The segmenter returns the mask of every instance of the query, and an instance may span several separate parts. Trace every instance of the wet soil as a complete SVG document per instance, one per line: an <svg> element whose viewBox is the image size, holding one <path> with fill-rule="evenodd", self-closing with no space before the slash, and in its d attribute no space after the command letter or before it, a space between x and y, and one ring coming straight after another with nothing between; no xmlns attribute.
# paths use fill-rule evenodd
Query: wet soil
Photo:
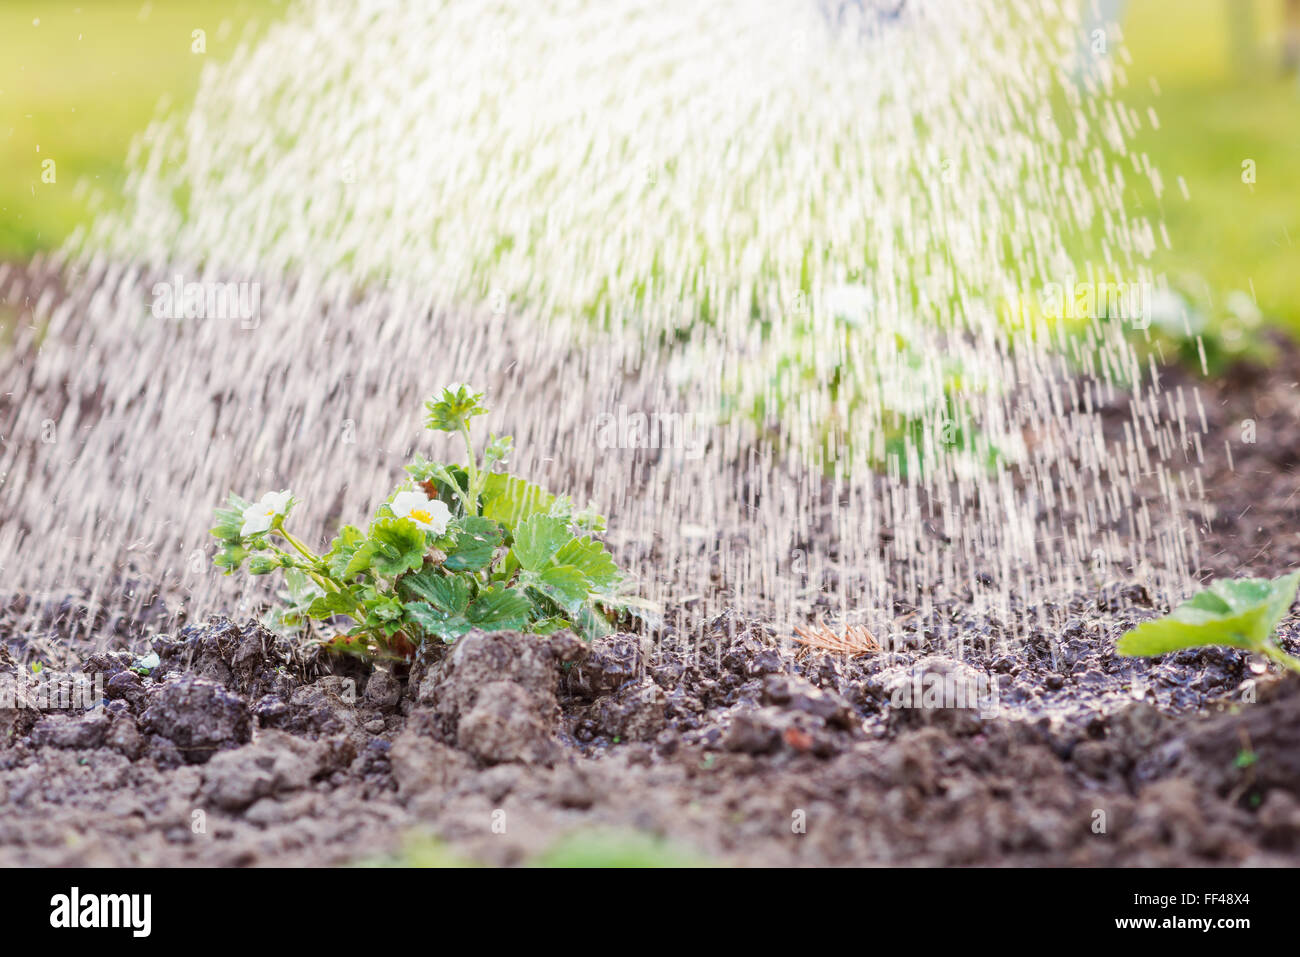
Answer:
<svg viewBox="0 0 1300 957"><path fill-rule="evenodd" d="M593 829L648 832L715 863L788 865L1183 865L1294 864L1300 857L1300 685L1233 649L1205 649L1139 661L1114 655L1114 639L1136 621L1160 613L1140 585L1111 584L1061 599L1052 628L1029 626L1026 642L992 641L1010 625L946 608L925 624L963 637L939 654L896 642L893 650L850 659L781 643L765 624L725 613L686 635L619 635L588 645L570 635L470 634L400 670L371 670L357 661L307 654L255 623L216 618L142 645L106 621L94 629L109 652L16 631L21 601L0 619L0 864L173 865L343 864L396 855L429 834L462 859L500 865L527 863L568 835ZM1284 345L1275 369L1239 369L1219 383L1200 383L1208 421L1204 473L1211 510L1200 575L1281 575L1300 560L1300 352ZM1287 649L1300 653L1300 626L1282 628Z"/></svg>

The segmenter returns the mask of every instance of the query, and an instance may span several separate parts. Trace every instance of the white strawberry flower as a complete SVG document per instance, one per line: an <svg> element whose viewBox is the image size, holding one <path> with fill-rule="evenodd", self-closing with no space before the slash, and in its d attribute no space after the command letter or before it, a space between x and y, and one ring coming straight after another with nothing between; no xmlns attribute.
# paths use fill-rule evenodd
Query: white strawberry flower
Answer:
<svg viewBox="0 0 1300 957"><path fill-rule="evenodd" d="M243 523L240 530L242 536L258 535L269 530L277 517L283 517L291 506L292 493L286 489L278 492L266 492L258 502L250 504L243 512Z"/></svg>
<svg viewBox="0 0 1300 957"><path fill-rule="evenodd" d="M428 498L425 494L419 491L402 491L395 496L390 504L390 508L395 516L409 519L422 529L440 535L444 532L451 517L450 510L442 501Z"/></svg>

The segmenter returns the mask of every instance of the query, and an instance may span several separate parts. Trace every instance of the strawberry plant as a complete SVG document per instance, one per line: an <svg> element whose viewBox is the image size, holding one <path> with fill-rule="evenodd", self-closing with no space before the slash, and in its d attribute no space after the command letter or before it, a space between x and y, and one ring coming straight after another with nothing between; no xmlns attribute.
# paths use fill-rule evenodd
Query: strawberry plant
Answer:
<svg viewBox="0 0 1300 957"><path fill-rule="evenodd" d="M1245 649L1262 655L1293 671L1300 672L1300 661L1283 651L1275 639L1276 627L1287 614L1300 586L1300 571L1275 579L1221 579L1176 608L1167 616L1141 624L1124 635L1116 646L1121 654L1133 656L1153 656L1197 646L1224 645Z"/></svg>
<svg viewBox="0 0 1300 957"><path fill-rule="evenodd" d="M448 464L417 457L407 468L410 477L381 504L367 526L342 526L327 552L317 555L285 525L298 500L287 490L269 492L255 503L231 494L211 533L220 541L215 563L229 575L244 567L253 576L282 571L288 588L275 620L282 627L300 626L311 620L326 623L332 647L373 656L409 658L424 641L452 642L471 629L527 631L541 635L568 628L590 638L608 631L613 617L645 610L646 604L625 593L625 579L596 535L604 529L604 518L521 478L500 471L512 448L510 436L491 436L480 459L475 454L470 420L485 413L481 395L462 385L448 387L426 403L428 429L461 435L467 452L464 464Z"/></svg>

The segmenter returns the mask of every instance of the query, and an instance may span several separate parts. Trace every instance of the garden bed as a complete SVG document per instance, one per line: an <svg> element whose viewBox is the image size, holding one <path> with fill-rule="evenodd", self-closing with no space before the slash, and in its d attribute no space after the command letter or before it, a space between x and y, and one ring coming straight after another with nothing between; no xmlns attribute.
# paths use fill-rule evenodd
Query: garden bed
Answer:
<svg viewBox="0 0 1300 957"><path fill-rule="evenodd" d="M109 634L109 652L33 639L1 623L0 679L7 694L0 704L0 862L7 864L292 865L410 859L432 839L451 858L494 864L531 863L573 833L648 834L690 859L737 864L1293 864L1300 851L1300 682L1262 671L1239 649L1201 649L1150 660L1117 657L1113 640L1134 623L1157 612L1141 585L1113 584L1060 599L1066 625L1007 652L985 642L1009 624L971 617L960 605L936 611L964 637L941 654L908 647L849 659L780 642L766 623L725 614L697 625L705 637L619 635L587 645L571 636L469 635L402 670L369 673L357 659L306 656L256 623L214 619L153 643L157 665ZM1221 382L1201 385L1207 416L1205 483L1213 520L1203 539L1201 576L1278 575L1297 564L1300 442L1300 354L1286 346L1273 370L1239 369ZM98 681L106 700L100 709L52 707L50 687ZM1285 648L1297 650L1297 628L1288 622L1280 633Z"/></svg>

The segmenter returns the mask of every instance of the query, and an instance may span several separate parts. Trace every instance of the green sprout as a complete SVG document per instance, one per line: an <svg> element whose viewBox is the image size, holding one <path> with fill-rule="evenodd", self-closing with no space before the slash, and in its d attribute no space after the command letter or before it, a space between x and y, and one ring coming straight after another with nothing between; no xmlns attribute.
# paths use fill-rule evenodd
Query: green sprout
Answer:
<svg viewBox="0 0 1300 957"><path fill-rule="evenodd" d="M1276 628L1287 614L1300 586L1300 571L1274 579L1222 579L1175 608L1168 616L1141 624L1124 635L1116 645L1119 653L1131 656L1153 656L1193 647L1220 645L1240 648L1260 654L1288 669L1300 674L1300 660L1284 652L1276 640Z"/></svg>
<svg viewBox="0 0 1300 957"><path fill-rule="evenodd" d="M595 534L604 530L604 518L525 480L497 470L511 453L511 437L491 436L480 459L475 455L470 420L489 411L481 405L482 394L460 384L443 390L426 403L426 427L462 436L467 456L463 464L440 463L417 457L406 469L410 477L379 508L367 527L344 525L325 554L316 554L285 527L296 500L289 491L270 492L254 503L232 494L226 507L217 509L213 534L221 545L213 562L230 574L245 566L253 576L283 571L286 589L272 621L289 631L302 630L310 620L349 628L329 638L330 647L371 656L409 659L426 640L450 643L472 629L547 634L569 628L589 639L607 633L620 615L644 613L650 605L626 593L627 581Z"/></svg>

